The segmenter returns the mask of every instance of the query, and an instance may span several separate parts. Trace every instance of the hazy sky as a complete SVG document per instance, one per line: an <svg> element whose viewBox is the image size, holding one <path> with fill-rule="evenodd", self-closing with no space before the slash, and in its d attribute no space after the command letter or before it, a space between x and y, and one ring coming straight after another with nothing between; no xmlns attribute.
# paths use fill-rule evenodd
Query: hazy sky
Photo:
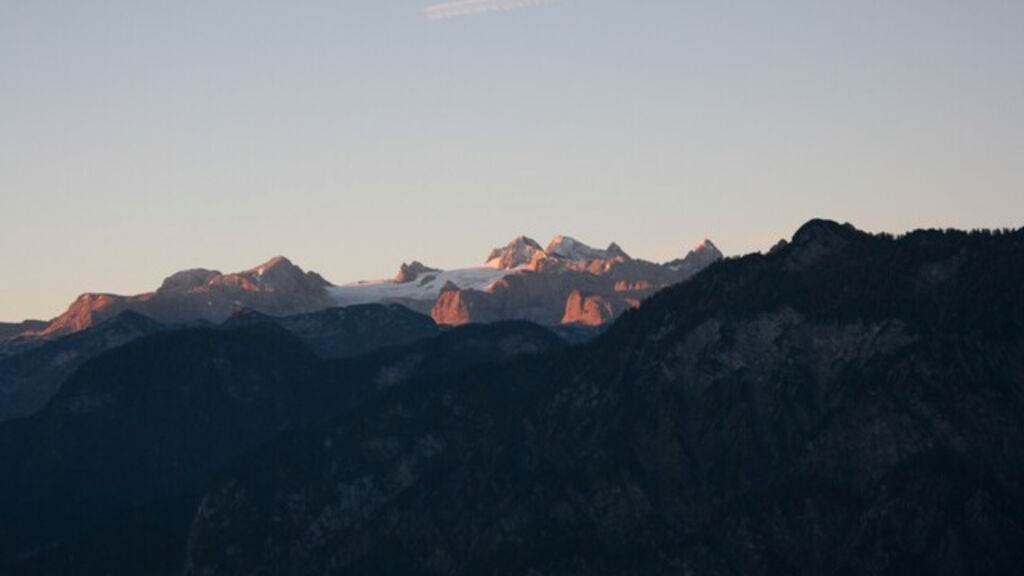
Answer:
<svg viewBox="0 0 1024 576"><path fill-rule="evenodd" d="M542 243L563 233L595 245L616 241L632 255L660 261L683 255L700 238L711 237L728 255L764 249L812 216L831 217L873 231L933 227L1024 226L1024 1L740 2L672 0L462 0L200 1L0 0L0 320L54 316L82 291L133 293L153 289L174 270L192 267L239 271L280 253L336 282L392 276L404 259L445 267L482 263L489 249L525 232Z"/></svg>

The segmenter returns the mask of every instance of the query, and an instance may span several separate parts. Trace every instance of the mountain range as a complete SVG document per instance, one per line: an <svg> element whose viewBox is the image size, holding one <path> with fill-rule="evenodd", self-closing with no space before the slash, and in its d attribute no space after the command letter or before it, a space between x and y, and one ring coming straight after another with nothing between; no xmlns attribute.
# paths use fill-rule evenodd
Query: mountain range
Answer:
<svg viewBox="0 0 1024 576"><path fill-rule="evenodd" d="M811 221L774 251L718 263L691 280L662 291L619 319L608 332L587 345L451 375L423 376L392 387L358 410L308 430L286 434L239 460L203 497L192 520L184 568L188 575L276 573L413 574L1008 574L1024 562L1024 359L1024 229L1006 235L921 231L903 237L873 236L834 222Z"/></svg>
<svg viewBox="0 0 1024 576"><path fill-rule="evenodd" d="M64 380L89 358L150 333L181 326L231 326L269 315L281 326L299 337L319 355L330 358L352 355L389 345L400 345L437 332L439 326L521 319L555 327L560 336L575 342L594 337L615 317L657 289L688 278L723 255L706 239L684 258L661 265L631 258L614 244L601 251L560 235L545 250L530 238L520 237L490 253L484 266L443 271L416 262L402 265L395 279L335 286L316 273L305 271L281 256L248 270L227 274L202 268L173 273L153 292L130 296L84 293L63 314L48 322L32 321L0 326L0 420L29 415L46 404Z"/></svg>
<svg viewBox="0 0 1024 576"><path fill-rule="evenodd" d="M276 257L252 269L228 274L206 269L190 269L170 275L156 291L132 296L86 293L76 299L62 315L44 324L38 321L0 325L0 352L80 331L130 310L166 325L185 325L200 322L220 324L237 311L247 309L274 316L291 316L335 307L371 303L396 303L429 315L439 324L450 325L516 319L524 319L547 325L570 324L601 326L658 289L688 278L723 255L706 239L684 258L662 265L630 257L613 243L607 250L597 250L568 237L558 236L544 250L530 238L520 237L491 253L482 267L441 271L416 262L402 265L395 279L335 286L316 273L304 271L284 257Z"/></svg>
<svg viewBox="0 0 1024 576"><path fill-rule="evenodd" d="M813 219L767 253L717 260L692 276L627 305L600 335L572 346L548 327L520 320L442 328L435 319L391 301L276 315L245 306L214 322L168 325L128 310L77 333L48 341L37 350L103 329L132 337L80 361L40 409L0 426L0 574L307 574L516 575L1016 573L1024 557L1024 324L1024 231L976 232L921 230L900 237L867 234L847 224ZM523 291L546 275L620 281L642 267L613 245L602 251L561 240L545 248L522 237L491 254L482 268L444 273L416 263L405 265L394 281L323 290L350 295L444 280L431 311L449 294L496 294L484 271ZM480 319L498 307L482 297L465 308ZM697 259L656 265L665 277ZM444 289L454 274L477 284Z"/></svg>

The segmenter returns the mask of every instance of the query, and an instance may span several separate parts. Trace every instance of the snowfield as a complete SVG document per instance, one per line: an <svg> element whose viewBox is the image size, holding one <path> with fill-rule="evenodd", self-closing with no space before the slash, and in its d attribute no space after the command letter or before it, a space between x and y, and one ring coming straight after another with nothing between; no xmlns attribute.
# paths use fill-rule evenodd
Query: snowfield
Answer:
<svg viewBox="0 0 1024 576"><path fill-rule="evenodd" d="M494 282L510 274L515 274L516 270L505 270L487 267L469 268L435 272L426 272L419 278L411 282L398 283L393 280L383 280L360 282L327 288L339 306L344 306L396 300L415 300L432 301L437 299L442 289L449 281L461 289L487 290Z"/></svg>

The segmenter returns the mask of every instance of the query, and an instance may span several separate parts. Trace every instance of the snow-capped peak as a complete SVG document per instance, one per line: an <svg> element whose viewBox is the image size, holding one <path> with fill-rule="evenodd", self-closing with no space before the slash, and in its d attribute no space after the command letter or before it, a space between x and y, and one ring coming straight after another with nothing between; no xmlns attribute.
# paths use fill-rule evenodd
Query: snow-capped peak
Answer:
<svg viewBox="0 0 1024 576"><path fill-rule="evenodd" d="M487 258L485 266L496 269L507 270L530 265L539 255L544 256L544 249L534 240L525 236L519 236L504 247L495 248Z"/></svg>
<svg viewBox="0 0 1024 576"><path fill-rule="evenodd" d="M571 237L561 235L555 237L548 245L546 252L549 256L561 258L574 262L584 262L598 260L609 260L617 258L625 260L630 258L615 242L611 243L607 249L603 250L593 248Z"/></svg>

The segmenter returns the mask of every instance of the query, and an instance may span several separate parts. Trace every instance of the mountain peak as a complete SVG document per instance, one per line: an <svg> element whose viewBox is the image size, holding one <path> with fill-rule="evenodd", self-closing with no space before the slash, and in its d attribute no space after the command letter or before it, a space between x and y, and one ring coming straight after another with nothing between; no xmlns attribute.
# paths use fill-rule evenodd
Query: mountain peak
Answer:
<svg viewBox="0 0 1024 576"><path fill-rule="evenodd" d="M719 250L710 239L706 238L696 244L693 251L710 250Z"/></svg>
<svg viewBox="0 0 1024 576"><path fill-rule="evenodd" d="M403 263L400 268L399 272L394 279L396 283L401 284L412 282L416 280L426 273L437 272L441 270L427 266L420 262L415 260L410 263Z"/></svg>
<svg viewBox="0 0 1024 576"><path fill-rule="evenodd" d="M611 242L605 251L612 257L621 257L624 259L628 259L630 258L618 244L614 242Z"/></svg>
<svg viewBox="0 0 1024 576"><path fill-rule="evenodd" d="M510 269L531 264L538 255L545 255L544 249L534 240L526 236L519 236L504 247L494 248L488 257L485 266L500 269Z"/></svg>
<svg viewBox="0 0 1024 576"><path fill-rule="evenodd" d="M278 269L283 269L288 270L293 269L301 271L297 266L292 263L286 256L277 255L252 270L262 275L271 270Z"/></svg>
<svg viewBox="0 0 1024 576"><path fill-rule="evenodd" d="M609 260L617 258L626 260L630 257L613 241L606 250L596 249L570 236L560 235L551 240L545 252L550 256L556 257L575 262L581 262L597 260Z"/></svg>
<svg viewBox="0 0 1024 576"><path fill-rule="evenodd" d="M841 224L832 220L818 219L812 219L799 228L794 235L786 251L788 260L788 266L792 269L799 269L813 264L829 254L842 250L853 241L864 234L849 223Z"/></svg>
<svg viewBox="0 0 1024 576"><path fill-rule="evenodd" d="M565 256L573 250L578 248L582 249L593 250L591 247L579 241L572 237L565 235L556 235L549 243L545 251L552 255Z"/></svg>
<svg viewBox="0 0 1024 576"><path fill-rule="evenodd" d="M200 268L195 268L179 271L169 276L163 281L162 285L158 288L158 292L164 293L169 292L186 292L192 289L205 285L212 280L223 275L219 271Z"/></svg>
<svg viewBox="0 0 1024 576"><path fill-rule="evenodd" d="M293 263L287 258L283 256L275 256L263 264L257 267L238 274L240 276L256 277L250 279L257 283L270 282L285 282L289 284L304 285L314 289L330 286L329 282L313 271L308 272Z"/></svg>
<svg viewBox="0 0 1024 576"><path fill-rule="evenodd" d="M710 239L706 238L696 244L692 250L687 255L701 255L707 258L715 260L723 258L723 253L718 248Z"/></svg>
<svg viewBox="0 0 1024 576"><path fill-rule="evenodd" d="M792 244L801 244L811 242L819 242L823 241L828 242L834 239L848 240L863 233L849 223L841 224L832 220L815 218L810 220L800 227L795 233L792 240Z"/></svg>
<svg viewBox="0 0 1024 576"><path fill-rule="evenodd" d="M685 271L689 273L699 270L723 258L723 254L714 244L710 239L705 238L688 251L684 258L678 259L665 263L665 267L674 271Z"/></svg>

